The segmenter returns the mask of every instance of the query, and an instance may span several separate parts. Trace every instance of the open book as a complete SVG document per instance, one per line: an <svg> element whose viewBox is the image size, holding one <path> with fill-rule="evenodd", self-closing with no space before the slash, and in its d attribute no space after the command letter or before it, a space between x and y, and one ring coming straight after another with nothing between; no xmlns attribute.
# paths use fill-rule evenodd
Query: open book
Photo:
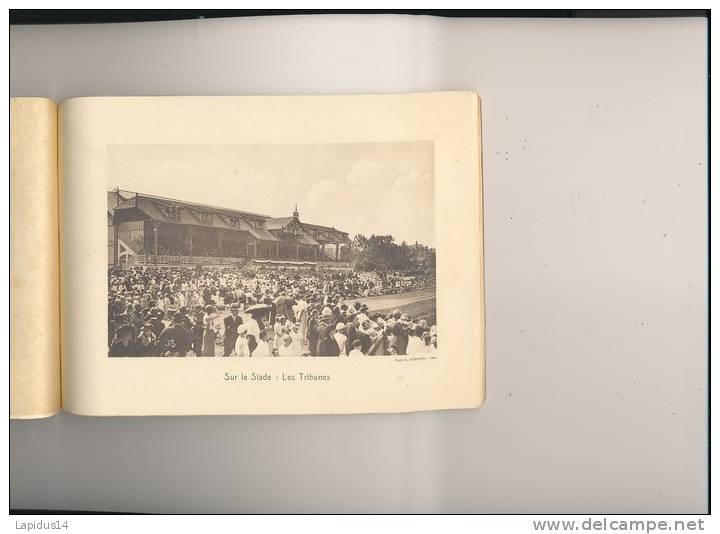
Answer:
<svg viewBox="0 0 720 534"><path fill-rule="evenodd" d="M97 97L69 99L57 105L49 99L21 98L11 100L11 417L18 418L48 417L61 409L84 415L284 414L393 412L478 407L484 399L484 320L480 100L474 92L450 92L375 96L174 97Z"/></svg>

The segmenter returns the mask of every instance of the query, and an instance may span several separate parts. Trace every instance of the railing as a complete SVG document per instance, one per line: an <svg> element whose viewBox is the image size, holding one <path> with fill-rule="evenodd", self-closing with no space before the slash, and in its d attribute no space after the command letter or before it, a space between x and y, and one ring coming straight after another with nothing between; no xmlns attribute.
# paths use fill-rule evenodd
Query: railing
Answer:
<svg viewBox="0 0 720 534"><path fill-rule="evenodd" d="M350 263L346 262L319 262L308 260L302 260L298 261L292 260L273 260L251 259L246 262L244 269L249 270L258 267L277 267L300 268L310 268L314 269L323 268L346 269L351 268Z"/></svg>
<svg viewBox="0 0 720 534"><path fill-rule="evenodd" d="M349 262L333 261L317 261L319 262L314 262L318 268L328 268L347 269L351 267L351 265Z"/></svg>
<svg viewBox="0 0 720 534"><path fill-rule="evenodd" d="M192 267L198 266L211 267L241 267L246 264L265 265L269 266L276 265L302 265L313 266L320 268L347 269L351 267L350 262L320 261L316 262L308 260L298 262L293 260L261 260L253 261L246 258L228 257L179 256L171 255L136 255L124 258L120 262L121 266L169 266Z"/></svg>
<svg viewBox="0 0 720 534"><path fill-rule="evenodd" d="M129 257L123 264L127 266L135 266L133 265L146 266L158 265L165 266L189 266L191 267L200 265L205 266L216 266L220 267L241 266L246 262L246 258L228 257L214 257L192 256L154 255L137 255Z"/></svg>

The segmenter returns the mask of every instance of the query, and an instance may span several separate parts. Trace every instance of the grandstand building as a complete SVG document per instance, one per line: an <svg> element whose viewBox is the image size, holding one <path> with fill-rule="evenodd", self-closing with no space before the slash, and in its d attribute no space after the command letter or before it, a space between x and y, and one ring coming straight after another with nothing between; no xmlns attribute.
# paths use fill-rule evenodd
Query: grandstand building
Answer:
<svg viewBox="0 0 720 534"><path fill-rule="evenodd" d="M349 267L353 250L348 233L329 227L301 222L297 205L291 217L276 217L136 193L115 190L108 192L108 267L131 265L186 265L221 266L242 265L251 260L256 261Z"/></svg>

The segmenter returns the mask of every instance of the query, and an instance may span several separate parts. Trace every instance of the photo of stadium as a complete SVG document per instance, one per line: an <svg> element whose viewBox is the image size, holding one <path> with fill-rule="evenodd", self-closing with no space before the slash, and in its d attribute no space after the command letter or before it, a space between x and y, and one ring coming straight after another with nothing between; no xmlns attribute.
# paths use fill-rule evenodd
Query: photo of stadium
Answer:
<svg viewBox="0 0 720 534"><path fill-rule="evenodd" d="M302 216L298 201L290 205L291 213L273 216L246 210L247 194L240 209L130 190L118 185L107 192L108 266L108 354L113 357L276 357L280 356L333 357L402 356L436 355L437 335L435 304L435 248L417 239L411 244L388 233L357 232L366 218L338 216L337 225L317 224L314 218ZM426 226L432 209L432 144L418 142L418 146L359 146L295 147L294 153L311 169L328 161L328 153L341 153L336 166L349 169L339 187L310 180L309 190L326 191L319 202L303 198L325 223L327 201L341 203L351 194L354 207L385 219L374 218L375 228L392 230L393 220L402 211L407 233L413 229L411 217L420 217ZM380 204L370 191L364 198L353 193L363 188L354 186L358 174L392 192ZM137 164L139 175L151 174L173 150L164 149L149 155L149 165ZM427 209L413 215L413 202L419 200ZM228 169L237 169L238 163L228 156ZM265 151L283 150L279 147L265 147ZM343 229L344 219L354 228ZM294 158L289 157L286 165L293 166Z"/></svg>

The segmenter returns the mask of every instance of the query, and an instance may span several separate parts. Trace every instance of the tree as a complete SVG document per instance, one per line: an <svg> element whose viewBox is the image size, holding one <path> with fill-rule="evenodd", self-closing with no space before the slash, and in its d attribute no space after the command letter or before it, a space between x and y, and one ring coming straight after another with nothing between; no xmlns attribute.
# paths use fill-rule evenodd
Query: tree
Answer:
<svg viewBox="0 0 720 534"><path fill-rule="evenodd" d="M372 235L368 238L360 233L353 238L355 268L364 271L379 271L398 270L411 272L420 270L425 271L435 268L435 250L419 244L409 245L404 241L399 245L394 242L393 236L387 235Z"/></svg>

